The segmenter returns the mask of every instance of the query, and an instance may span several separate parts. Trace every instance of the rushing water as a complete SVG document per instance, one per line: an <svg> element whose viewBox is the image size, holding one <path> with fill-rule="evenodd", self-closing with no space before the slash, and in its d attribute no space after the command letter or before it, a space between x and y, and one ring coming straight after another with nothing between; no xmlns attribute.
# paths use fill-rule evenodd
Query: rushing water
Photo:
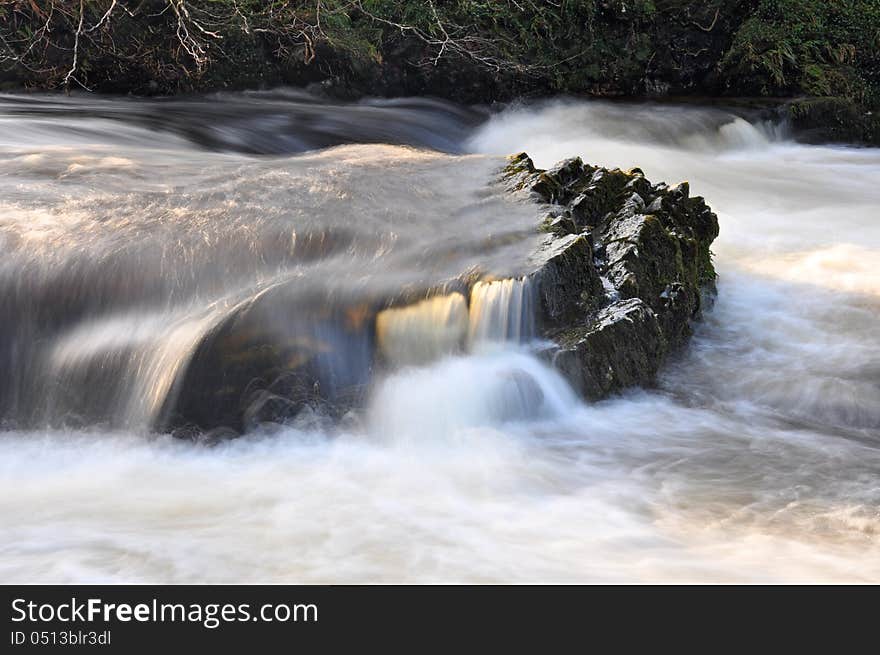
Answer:
<svg viewBox="0 0 880 655"><path fill-rule="evenodd" d="M286 92L151 103L104 99L6 98L0 103L0 401L7 432L0 434L0 569L3 581L286 581L290 582L481 581L880 581L880 150L798 145L772 124L752 124L723 110L560 101L508 109L480 124L481 114L423 100L324 106L302 94ZM303 307L440 282L482 262L509 271L533 245L534 210L501 197L487 185L501 154L522 150L543 167L572 154L605 166L641 167L652 180L689 181L719 215L721 235L713 247L720 276L718 298L687 351L667 366L658 390L637 390L597 404L581 404L560 377L517 344L530 336L528 289L503 279L476 288L468 310L456 294L382 314L376 327L385 356L397 365L372 384L367 408L337 421L306 411L284 428L262 427L212 448L149 432L150 421L201 335L236 306L284 283L288 302ZM464 334L470 353L442 356Z"/></svg>

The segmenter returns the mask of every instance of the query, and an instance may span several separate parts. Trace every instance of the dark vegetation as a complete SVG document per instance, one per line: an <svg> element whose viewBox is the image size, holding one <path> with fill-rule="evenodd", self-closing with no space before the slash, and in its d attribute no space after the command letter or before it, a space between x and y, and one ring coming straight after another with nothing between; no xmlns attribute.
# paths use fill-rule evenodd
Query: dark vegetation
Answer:
<svg viewBox="0 0 880 655"><path fill-rule="evenodd" d="M55 0L0 0L0 82L4 87L71 88L151 94L318 83L329 93L342 96L431 94L466 102L487 102L520 96L562 93L607 96L743 96L794 100L785 106L794 125L820 138L880 143L880 0L544 0Z"/></svg>

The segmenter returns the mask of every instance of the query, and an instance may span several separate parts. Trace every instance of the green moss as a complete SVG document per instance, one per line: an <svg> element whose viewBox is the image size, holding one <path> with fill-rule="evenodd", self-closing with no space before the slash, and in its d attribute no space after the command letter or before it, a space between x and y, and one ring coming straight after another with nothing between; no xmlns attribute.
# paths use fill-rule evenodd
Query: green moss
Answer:
<svg viewBox="0 0 880 655"><path fill-rule="evenodd" d="M793 102L788 107L789 119L795 128L816 140L845 141L862 141L880 146L880 133L877 112L869 110L847 97L829 97L827 98L809 98Z"/></svg>
<svg viewBox="0 0 880 655"><path fill-rule="evenodd" d="M729 79L729 85L739 93L783 96L788 95L831 96L845 98L858 105L875 107L880 101L880 3L873 0L760 0L756 9L742 24L719 65L722 74Z"/></svg>
<svg viewBox="0 0 880 655"><path fill-rule="evenodd" d="M525 153L521 152L508 157L508 163L504 168L503 173L506 175L515 175L525 173L533 173L535 170L533 163L529 156Z"/></svg>

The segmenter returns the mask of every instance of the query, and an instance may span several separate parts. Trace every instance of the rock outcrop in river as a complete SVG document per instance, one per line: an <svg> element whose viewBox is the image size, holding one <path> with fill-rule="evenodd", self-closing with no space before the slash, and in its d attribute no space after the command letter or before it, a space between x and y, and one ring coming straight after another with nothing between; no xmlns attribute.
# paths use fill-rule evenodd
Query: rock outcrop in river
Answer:
<svg viewBox="0 0 880 655"><path fill-rule="evenodd" d="M550 206L543 228L549 233L533 273L540 296L539 332L554 344L544 353L586 398L596 399L627 386L651 383L667 355L684 344L691 333L691 322L699 317L704 303L714 290L715 273L711 260L710 245L718 234L718 219L701 197L691 197L687 181L673 187L649 182L640 169L612 170L586 164L579 158L564 160L548 170L537 170L526 154L513 156L502 177L509 188Z"/></svg>
<svg viewBox="0 0 880 655"><path fill-rule="evenodd" d="M317 298L310 304L287 293L290 289L280 284L241 306L204 338L170 397L159 429L226 428L241 431L260 424L288 420L306 408L336 415L363 403L370 380L380 371L425 363L445 354L470 350L487 341L537 342L541 355L565 375L586 399L598 399L628 386L651 384L668 354L681 347L691 334L691 325L714 290L715 275L709 247L718 233L718 219L701 197L691 197L686 181L674 187L649 182L640 170L612 170L586 164L579 158L566 160L547 170L537 170L526 154L511 156L500 181L512 193L539 204L544 218L535 228L545 235L531 260L518 267L518 276L489 270L468 271L454 279L425 288L408 288L386 297ZM514 370L510 378L517 394L528 390Z"/></svg>

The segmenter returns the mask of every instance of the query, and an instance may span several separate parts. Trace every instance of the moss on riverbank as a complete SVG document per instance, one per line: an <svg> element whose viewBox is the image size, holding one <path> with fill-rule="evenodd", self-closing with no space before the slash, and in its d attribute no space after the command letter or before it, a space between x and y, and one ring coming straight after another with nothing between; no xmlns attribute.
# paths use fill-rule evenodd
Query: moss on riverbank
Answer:
<svg viewBox="0 0 880 655"><path fill-rule="evenodd" d="M806 98L789 108L793 124L808 130L812 138L880 143L873 111L880 105L880 3L875 0L749 0L686 2L675 0L584 0L569 2L458 0L448 2L372 0L89 0L10 0L0 3L0 84L4 89L22 85L41 89L82 87L105 92L160 94L321 82L324 90L341 96L427 94L468 102L491 102L525 95L584 94L600 96L739 95Z"/></svg>

